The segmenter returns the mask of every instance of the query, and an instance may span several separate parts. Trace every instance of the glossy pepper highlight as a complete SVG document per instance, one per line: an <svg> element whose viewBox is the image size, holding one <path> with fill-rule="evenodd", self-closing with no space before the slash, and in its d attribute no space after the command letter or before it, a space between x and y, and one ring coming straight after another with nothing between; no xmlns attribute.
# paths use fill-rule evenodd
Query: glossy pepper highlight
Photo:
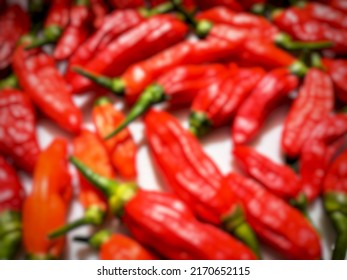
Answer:
<svg viewBox="0 0 347 280"><path fill-rule="evenodd" d="M134 236L138 240L144 245L163 256L170 259L255 259L255 255L246 247L241 243L222 231L212 226L199 222L184 203L175 196L171 194L151 191L139 190L136 186L127 184L121 184L98 175L75 158L70 160L84 175L89 180L105 193L109 199L109 203L112 213L120 217L123 222Z"/></svg>
<svg viewBox="0 0 347 280"><path fill-rule="evenodd" d="M24 191L15 171L11 165L0 155L0 170L1 174L0 179L0 248L0 260L7 259L13 259L19 248L21 243L22 231L22 224L21 220L22 206L24 198Z"/></svg>

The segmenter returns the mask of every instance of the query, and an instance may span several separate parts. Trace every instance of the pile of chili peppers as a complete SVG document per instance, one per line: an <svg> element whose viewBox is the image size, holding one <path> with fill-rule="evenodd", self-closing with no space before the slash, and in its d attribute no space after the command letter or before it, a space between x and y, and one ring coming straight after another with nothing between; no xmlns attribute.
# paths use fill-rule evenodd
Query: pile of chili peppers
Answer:
<svg viewBox="0 0 347 280"><path fill-rule="evenodd" d="M269 246L282 259L347 259L347 9L343 1L317 1L157 0L54 0L50 1L23 1L23 6L0 0L0 259L63 259L71 248L71 242L81 242L101 259L134 260L152 260L163 259L254 260L263 258L261 246ZM223 173L216 162L205 152L202 138L221 127L230 127L230 152L232 159L227 172ZM286 116L280 126L281 134L277 159L259 150L259 142L276 110L286 111ZM310 218L312 206L322 208L334 232L329 255L323 253L323 244L327 239ZM144 167L137 152L143 148L147 149L161 186L140 185L138 175ZM173 115L177 109L186 109L188 129ZM82 206L83 214L73 220L69 219L74 201ZM131 123L140 117L143 129L136 130L141 141L135 140ZM111 220L124 226L127 230L105 229ZM89 234L81 237L74 229L87 226ZM44 143L44 131L52 135L50 143ZM91 103L80 104L81 94ZM67 232L73 236L73 241L66 238Z"/></svg>

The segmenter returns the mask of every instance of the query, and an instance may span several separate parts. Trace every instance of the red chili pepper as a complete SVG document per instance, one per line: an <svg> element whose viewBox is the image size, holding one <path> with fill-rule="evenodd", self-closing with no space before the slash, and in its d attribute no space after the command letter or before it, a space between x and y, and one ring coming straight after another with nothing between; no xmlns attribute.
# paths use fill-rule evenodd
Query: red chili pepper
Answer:
<svg viewBox="0 0 347 280"><path fill-rule="evenodd" d="M239 68L233 64L232 69L228 75L221 76L218 80L201 90L195 98L191 107L191 113L189 119L190 131L195 135L200 137L204 135L213 127L218 127L226 124L231 121L232 118L243 101L254 87L260 80L265 75L265 71L261 68Z"/></svg>
<svg viewBox="0 0 347 280"><path fill-rule="evenodd" d="M70 18L69 13L70 5L72 1L73 0L55 0L51 1L50 7L46 18L44 24L45 29L52 27L50 26L56 26L64 30L67 25L68 25Z"/></svg>
<svg viewBox="0 0 347 280"><path fill-rule="evenodd" d="M283 256L289 259L319 259L321 256L320 239L318 234L306 218L297 210L288 205L286 202L267 191L252 180L237 174L231 174L226 177L225 183L242 202L246 212L246 216L250 224L261 239L272 247L279 251Z"/></svg>
<svg viewBox="0 0 347 280"><path fill-rule="evenodd" d="M33 171L39 155L40 151L36 136L36 120L34 108L26 94L18 90L12 89L5 89L0 91L0 152L12 158L17 166L30 173Z"/></svg>
<svg viewBox="0 0 347 280"><path fill-rule="evenodd" d="M336 92L338 99L345 103L347 103L347 86L345 82L347 78L347 60L343 59L331 59L323 58L322 60L324 67L326 67L327 72L330 76L334 84Z"/></svg>
<svg viewBox="0 0 347 280"><path fill-rule="evenodd" d="M345 210L347 203L347 149L341 155L337 157L328 170L324 180L323 187L323 194L324 206L327 213L333 225L337 235L333 252L332 259L337 259L344 260L346 256L347 252L347 214Z"/></svg>
<svg viewBox="0 0 347 280"><path fill-rule="evenodd" d="M56 139L52 143L46 150L42 152L35 168L32 191L24 201L23 210L23 241L27 257L31 259L44 259L59 258L63 252L64 246L64 238L60 238L52 241L48 239L48 235L52 230L65 224L72 192L68 170L67 157L67 141L60 139Z"/></svg>
<svg viewBox="0 0 347 280"><path fill-rule="evenodd" d="M293 170L285 165L281 165L272 161L272 160L259 153L254 149L250 147L238 145L234 149L233 154L244 171L250 176L259 182L271 192L277 196L286 200L292 199L296 199L301 188L300 181L297 175L293 171Z"/></svg>
<svg viewBox="0 0 347 280"><path fill-rule="evenodd" d="M135 240L127 236L120 234L113 234L106 230L101 230L88 239L78 237L73 240L87 242L93 247L99 250L99 258L102 260L157 260L158 258L153 253L149 251L139 243Z"/></svg>
<svg viewBox="0 0 347 280"><path fill-rule="evenodd" d="M91 7L92 13L93 11L94 20L93 22L94 28L99 28L105 17L108 13L108 8L104 0L90 0Z"/></svg>
<svg viewBox="0 0 347 280"><path fill-rule="evenodd" d="M19 5L15 4L16 5L11 5L6 8L3 13L0 14L0 70L0 77L2 77L4 71L11 65L13 53L16 45L20 37L28 32L30 28L30 20L27 14Z"/></svg>
<svg viewBox="0 0 347 280"><path fill-rule="evenodd" d="M317 124L302 148L300 160L300 172L302 184L302 192L307 197L308 201L312 201L319 196L322 190L322 183L330 159L326 156L332 153L329 153L329 146L331 145L341 137L347 133L347 116L342 114L335 115L327 116L321 122Z"/></svg>
<svg viewBox="0 0 347 280"><path fill-rule="evenodd" d="M212 0L214 1L208 0L198 0L197 3L198 7L203 10L204 10L219 6L224 6L236 12L240 12L244 9L243 8L238 1L234 0Z"/></svg>
<svg viewBox="0 0 347 280"><path fill-rule="evenodd" d="M22 207L24 196L24 191L13 167L0 155L0 233L1 231L0 240L0 260L14 258L21 242L22 232L21 217Z"/></svg>
<svg viewBox="0 0 347 280"><path fill-rule="evenodd" d="M183 128L175 118L164 112L151 110L145 117L146 137L149 142L149 147L157 165L168 186L189 206L200 220L220 226L243 242L259 255L259 250L256 238L252 230L248 225L243 215L243 209L228 188L223 187L221 183L223 177L220 171L211 159L205 153L197 140L187 131Z"/></svg>
<svg viewBox="0 0 347 280"><path fill-rule="evenodd" d="M109 154L113 166L117 172L126 180L135 180L137 176L136 163L137 146L136 145L129 129L124 129L121 133L104 142ZM114 108L110 100L106 97L102 97L96 101L92 114L93 116L93 121L96 127L97 133L101 139L102 139L116 128L124 121L125 117L122 113Z"/></svg>
<svg viewBox="0 0 347 280"><path fill-rule="evenodd" d="M15 51L13 59L13 68L21 86L30 97L31 99L37 107L62 128L70 132L77 133L80 131L82 119L82 115L80 111L75 105L72 100L72 95L66 83L56 67L53 58L42 52L38 51L25 51L23 45L21 45Z"/></svg>
<svg viewBox="0 0 347 280"><path fill-rule="evenodd" d="M76 50L86 39L89 33L93 16L92 17L92 12L90 7L89 0L75 0L75 4L70 7L69 12L70 22L66 27L59 40L54 50L53 57L58 60L63 60L69 58Z"/></svg>
<svg viewBox="0 0 347 280"><path fill-rule="evenodd" d="M330 6L334 8L342 11L346 13L347 13L347 8L346 1L344 0L328 0L327 3Z"/></svg>
<svg viewBox="0 0 347 280"><path fill-rule="evenodd" d="M110 4L115 8L121 9L125 9L138 8L146 6L144 0L109 0Z"/></svg>
<svg viewBox="0 0 347 280"><path fill-rule="evenodd" d="M183 40L188 30L187 26L183 23L170 15L158 15L149 18L144 22L129 30L108 44L107 48L105 49L85 65L86 69L92 72L113 76L117 76L124 72L127 67L136 62L155 54L180 41ZM80 76L79 79L74 80L72 84L74 92L82 92L91 87L92 82L84 77Z"/></svg>
<svg viewBox="0 0 347 280"><path fill-rule="evenodd" d="M194 0L182 0L182 5L188 10L194 10L196 7L196 1ZM150 3L152 7L155 7L164 3L166 3L169 1L167 0L149 0Z"/></svg>
<svg viewBox="0 0 347 280"><path fill-rule="evenodd" d="M92 182L95 186L104 191L109 198L110 207L114 215L121 216L122 221L139 242L163 256L169 259L255 259L255 255L245 246L227 234L215 227L202 223L196 219L185 204L175 196L171 194L151 191L139 190L132 184L121 184L98 175L74 157L70 160L86 178Z"/></svg>
<svg viewBox="0 0 347 280"><path fill-rule="evenodd" d="M311 68L305 77L303 86L300 88L299 93L293 104L285 121L282 137L282 149L288 156L294 158L299 156L302 148L309 135L317 124L329 114L333 110L334 104L334 94L332 82L328 74L319 69Z"/></svg>
<svg viewBox="0 0 347 280"><path fill-rule="evenodd" d="M265 75L242 104L238 110L235 117L232 128L232 135L233 141L237 144L243 144L249 142L260 130L268 114L285 99L287 98L289 92L296 88L298 84L298 80L296 76L292 75L289 70L285 68L276 69Z"/></svg>

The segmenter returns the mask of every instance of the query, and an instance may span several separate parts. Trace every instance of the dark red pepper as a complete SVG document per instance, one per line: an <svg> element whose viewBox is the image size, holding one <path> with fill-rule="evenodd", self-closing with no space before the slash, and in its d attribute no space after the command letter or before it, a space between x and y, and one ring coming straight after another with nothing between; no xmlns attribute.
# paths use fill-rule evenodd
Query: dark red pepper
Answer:
<svg viewBox="0 0 347 280"><path fill-rule="evenodd" d="M236 12L240 12L244 9L243 8L238 1L234 0L198 0L197 3L198 7L203 10L204 10L219 6L224 6Z"/></svg>
<svg viewBox="0 0 347 280"><path fill-rule="evenodd" d="M94 19L93 23L94 27L95 28L99 28L101 24L108 12L108 8L104 0L90 0L91 9L93 13Z"/></svg>
<svg viewBox="0 0 347 280"><path fill-rule="evenodd" d="M110 4L115 8L122 9L131 9L143 7L145 6L145 4L144 0L109 0Z"/></svg>
<svg viewBox="0 0 347 280"><path fill-rule="evenodd" d="M36 118L34 109L27 95L23 92L13 89L5 89L0 91L0 152L12 158L15 164L19 167L30 173L33 171L39 155L40 151L36 136Z"/></svg>
<svg viewBox="0 0 347 280"><path fill-rule="evenodd" d="M66 29L65 28L68 24L70 19L69 12L70 5L72 1L73 0L52 0L50 6L47 16L45 20L44 26L46 29L51 27L54 26L58 27L62 30Z"/></svg>

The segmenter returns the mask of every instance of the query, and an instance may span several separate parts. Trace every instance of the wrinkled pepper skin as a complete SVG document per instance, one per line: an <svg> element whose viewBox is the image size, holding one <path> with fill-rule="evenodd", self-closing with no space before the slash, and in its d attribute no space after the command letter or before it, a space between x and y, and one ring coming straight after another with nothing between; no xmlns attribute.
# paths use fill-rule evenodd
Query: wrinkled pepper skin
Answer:
<svg viewBox="0 0 347 280"><path fill-rule="evenodd" d="M322 183L331 159L327 156L331 154L329 151L331 146L342 137L347 134L347 116L343 114L337 114L328 116L318 124L311 134L309 138L304 144L300 158L300 171L302 186L302 192L307 198L309 202L313 201L315 199L321 194L322 188Z"/></svg>
<svg viewBox="0 0 347 280"><path fill-rule="evenodd" d="M200 137L207 133L212 127L219 127L229 123L232 119L239 107L251 91L265 74L265 71L261 68L239 68L234 65L227 75L221 76L213 83L201 90L193 101L191 108L190 123L190 129L196 136Z"/></svg>
<svg viewBox="0 0 347 280"><path fill-rule="evenodd" d="M272 193L285 200L296 199L298 194L301 189L301 186L299 178L292 169L285 165L282 165L274 162L270 159L258 152L253 148L241 145L237 145L234 149L233 154L237 161L241 166L244 172L260 183Z"/></svg>
<svg viewBox="0 0 347 280"><path fill-rule="evenodd" d="M305 77L304 82L300 89L297 97L294 101L286 118L282 135L281 146L286 155L292 158L298 157L305 142L316 125L328 115L333 110L334 104L334 91L332 82L328 74L319 69L311 68Z"/></svg>
<svg viewBox="0 0 347 280"><path fill-rule="evenodd" d="M291 74L287 68L280 68L269 72L264 76L243 103L236 113L232 127L232 139L237 144L244 144L253 139L260 130L268 114L285 99L287 98L289 92L293 90L297 87L298 83L297 77Z"/></svg>
<svg viewBox="0 0 347 280"><path fill-rule="evenodd" d="M67 142L61 139L57 139L52 142L50 146L41 153L37 164L35 168L32 191L24 201L23 210L23 242L25 250L29 259L51 259L60 258L63 252L64 246L64 238L60 238L52 241L47 238L50 231L65 224L66 219L72 194L70 176L68 172L67 155Z"/></svg>
<svg viewBox="0 0 347 280"><path fill-rule="evenodd" d="M335 230L337 235L333 252L332 259L338 259L345 260L347 253L347 214L345 210L347 203L347 149L342 153L338 156L331 165L326 174L323 185L323 198L325 210L330 218Z"/></svg>
<svg viewBox="0 0 347 280"><path fill-rule="evenodd" d="M192 210L200 220L219 226L221 226L241 240L258 253L258 247L256 239L251 229L247 227L247 222L241 217L237 215L237 211L243 211L240 207L240 205L230 189L221 184L223 177L220 171L214 163L203 150L200 144L189 132L184 129L174 117L165 112L152 110L145 116L146 137L149 143L149 147L156 164L168 187L176 193ZM233 228L232 224L236 217L240 220L238 225ZM242 223L243 230L241 235L237 235Z"/></svg>
<svg viewBox="0 0 347 280"><path fill-rule="evenodd" d="M35 105L46 115L62 128L67 131L73 133L77 133L81 130L82 116L80 111L73 102L71 93L65 81L56 68L53 58L42 52L37 50L29 51L25 51L23 45L21 45L16 50L13 59L13 65L14 71L22 88L23 88Z"/></svg>
<svg viewBox="0 0 347 280"><path fill-rule="evenodd" d="M344 103L347 104L347 85L345 81L346 81L347 77L347 60L345 59L333 59L323 58L322 60L323 64L331 78L334 84L334 87L336 91L337 98Z"/></svg>
<svg viewBox="0 0 347 280"><path fill-rule="evenodd" d="M54 0L52 1L51 1L49 10L46 18L44 23L44 27L47 28L54 26L60 27L63 31L68 24L70 19L69 13L70 5L72 1L73 0Z"/></svg>
<svg viewBox="0 0 347 280"><path fill-rule="evenodd" d="M113 167L121 177L129 181L136 180L137 174L136 161L137 147L130 130L126 127L122 132L108 140L103 140L108 152ZM93 120L98 136L103 139L123 122L125 117L122 112L119 111L114 108L110 100L105 97L100 97L96 102L92 112Z"/></svg>
<svg viewBox="0 0 347 280"><path fill-rule="evenodd" d="M281 199L272 194L252 180L237 174L229 174L225 179L224 183L229 186L236 196L241 200L246 211L246 215L251 225L259 236L265 242L278 251L287 259L310 259L315 260L321 257L320 237L316 231L306 218L297 210L293 208Z"/></svg>
<svg viewBox="0 0 347 280"><path fill-rule="evenodd" d="M18 5L16 4L7 7L4 12L0 14L0 70L0 77L2 77L3 73L10 65L12 61L12 57L17 43L20 37L28 32L30 28L30 19L26 12Z"/></svg>
<svg viewBox="0 0 347 280"><path fill-rule="evenodd" d="M0 115L2 116L0 119L0 152L9 157L14 161L15 165L28 172L28 173L32 173L38 158L40 152L40 148L37 141L36 132L36 118L34 109L27 95L23 92L13 89L5 89L0 91Z"/></svg>
<svg viewBox="0 0 347 280"><path fill-rule="evenodd" d="M124 33L113 41L111 41L103 51L99 53L85 65L86 69L92 72L112 76L117 76L124 72L129 65L147 58L175 44L184 39L188 31L187 25L170 15L157 15L150 18L133 28ZM92 82L84 77L80 76L79 79L75 79L72 84L73 92L83 92L87 90L92 86Z"/></svg>
<svg viewBox="0 0 347 280"><path fill-rule="evenodd" d="M135 238L144 245L165 258L178 260L187 259L256 259L255 255L245 246L227 234L215 227L202 223L195 218L187 206L173 194L150 191L140 190L133 184L122 184L102 177L95 173L76 159L72 157L71 162L97 187L103 190L109 199L110 207L115 215L119 216Z"/></svg>
<svg viewBox="0 0 347 280"><path fill-rule="evenodd" d="M0 155L0 249L0 260L7 259L13 259L21 243L22 231L21 216L23 200L24 200L24 190L13 167Z"/></svg>
<svg viewBox="0 0 347 280"><path fill-rule="evenodd" d="M81 4L77 3L77 4L71 6L69 12L69 16L70 20L58 41L53 53L53 57L57 60L61 60L68 59L85 40L88 36L90 31L93 18L92 12L89 4L83 3ZM88 0L83 0L85 1L88 3Z"/></svg>

